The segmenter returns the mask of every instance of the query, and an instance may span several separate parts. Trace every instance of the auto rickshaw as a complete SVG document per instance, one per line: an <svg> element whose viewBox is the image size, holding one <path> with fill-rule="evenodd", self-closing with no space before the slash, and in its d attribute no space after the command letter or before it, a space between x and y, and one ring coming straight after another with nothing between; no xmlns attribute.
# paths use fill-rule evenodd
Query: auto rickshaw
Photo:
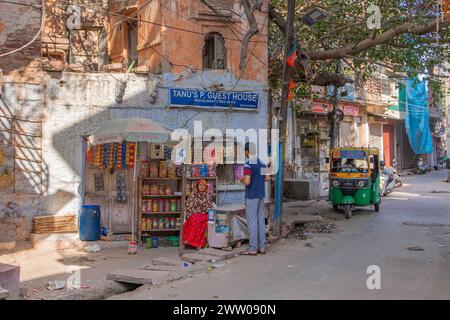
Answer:
<svg viewBox="0 0 450 320"><path fill-rule="evenodd" d="M331 150L330 155L331 160L327 159L330 164L330 168L329 181L330 185L329 190L329 198L335 211L342 207L347 219L351 218L353 208L357 206L368 206L373 205L377 213L380 209L381 198L380 187L380 177L379 173L380 169L379 156L379 152L378 148L362 148L352 147L350 148L335 148Z"/></svg>

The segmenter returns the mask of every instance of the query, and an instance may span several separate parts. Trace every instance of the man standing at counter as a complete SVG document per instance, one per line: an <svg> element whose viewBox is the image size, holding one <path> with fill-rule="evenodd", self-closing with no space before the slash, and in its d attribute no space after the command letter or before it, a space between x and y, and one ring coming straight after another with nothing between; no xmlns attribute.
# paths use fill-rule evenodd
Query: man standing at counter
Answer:
<svg viewBox="0 0 450 320"><path fill-rule="evenodd" d="M239 180L246 186L245 190L246 212L250 237L249 244L249 248L241 253L243 255L250 255L265 254L266 242L264 209L265 191L265 181L270 177L262 175L262 170L265 166L256 155L255 148L253 148L253 144L247 143L245 145L245 150L246 162L244 166L244 176ZM253 153L250 153L251 145Z"/></svg>

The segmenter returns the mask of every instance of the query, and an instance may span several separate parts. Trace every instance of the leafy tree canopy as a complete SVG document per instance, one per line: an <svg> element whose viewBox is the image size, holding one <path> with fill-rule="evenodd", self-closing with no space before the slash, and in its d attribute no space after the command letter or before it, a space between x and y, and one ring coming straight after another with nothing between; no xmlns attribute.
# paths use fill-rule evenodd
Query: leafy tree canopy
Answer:
<svg viewBox="0 0 450 320"><path fill-rule="evenodd" d="M355 76L368 78L378 64L391 72L391 76L412 76L422 73L429 73L431 67L448 60L448 45L450 37L448 25L450 20L448 16L442 19L442 10L438 10L438 5L436 0L318 0L297 0L295 15L295 35L301 55L295 67L294 80L310 82L318 81L324 71L334 72L338 63ZM270 76L274 84L280 81L283 57L284 32L286 28L287 0L271 0L269 8L269 42ZM319 8L326 14L325 18L312 26L308 26L301 21L301 17L312 8ZM380 29L371 30L367 23L373 12L367 12L369 6L375 4L381 9Z"/></svg>

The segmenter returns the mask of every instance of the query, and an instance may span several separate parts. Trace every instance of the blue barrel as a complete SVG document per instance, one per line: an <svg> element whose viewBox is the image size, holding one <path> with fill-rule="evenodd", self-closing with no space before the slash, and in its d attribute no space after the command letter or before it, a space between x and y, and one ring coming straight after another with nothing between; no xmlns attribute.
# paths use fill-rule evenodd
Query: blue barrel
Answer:
<svg viewBox="0 0 450 320"><path fill-rule="evenodd" d="M80 210L79 217L79 234L80 240L85 241L95 241L100 240L101 227L100 224L100 206L94 205L82 205Z"/></svg>

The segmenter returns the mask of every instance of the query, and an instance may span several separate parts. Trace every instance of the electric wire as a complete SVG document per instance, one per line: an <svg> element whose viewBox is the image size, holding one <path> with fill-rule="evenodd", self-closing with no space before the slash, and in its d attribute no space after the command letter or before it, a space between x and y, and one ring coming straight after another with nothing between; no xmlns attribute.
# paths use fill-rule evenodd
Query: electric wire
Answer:
<svg viewBox="0 0 450 320"><path fill-rule="evenodd" d="M4 57L11 54L15 53L24 49L30 45L36 40L43 30L45 23L45 0L42 0L41 19L41 24L39 29L35 36L29 42L24 45L9 52L4 53L0 54L0 58Z"/></svg>

